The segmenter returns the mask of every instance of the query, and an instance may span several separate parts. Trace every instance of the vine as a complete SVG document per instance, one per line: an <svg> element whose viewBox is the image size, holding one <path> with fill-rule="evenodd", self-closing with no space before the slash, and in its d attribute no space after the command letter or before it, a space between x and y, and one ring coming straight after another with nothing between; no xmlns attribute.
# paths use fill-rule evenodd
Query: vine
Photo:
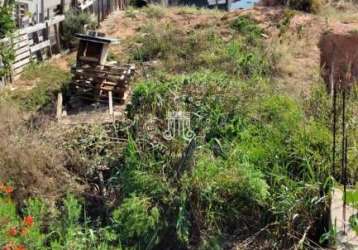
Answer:
<svg viewBox="0 0 358 250"><path fill-rule="evenodd" d="M16 28L16 24L12 17L13 9L14 5L14 1L5 1L4 5L0 7L0 40L12 34ZM13 49L13 45L11 39L0 41L0 77L2 77L9 74L11 69L11 65L15 58L15 54Z"/></svg>

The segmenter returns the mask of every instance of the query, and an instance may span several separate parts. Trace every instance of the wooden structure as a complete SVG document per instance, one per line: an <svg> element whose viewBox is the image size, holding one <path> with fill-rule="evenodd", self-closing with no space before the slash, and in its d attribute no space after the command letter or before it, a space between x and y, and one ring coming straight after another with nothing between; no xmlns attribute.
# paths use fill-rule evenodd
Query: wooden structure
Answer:
<svg viewBox="0 0 358 250"><path fill-rule="evenodd" d="M63 15L59 15L45 22L19 30L14 36L13 42L15 53L15 61L12 68L13 74L15 78L23 71L24 67L32 61L42 61L51 57L53 53L53 51L60 52L61 46L60 42L59 25L65 18ZM53 36L51 40L51 32ZM50 30L53 29L53 32Z"/></svg>
<svg viewBox="0 0 358 250"><path fill-rule="evenodd" d="M13 64L11 74L0 78L0 88L11 82L14 78L16 79L30 62L37 61L42 61L49 58L54 54L61 52L62 47L60 30L61 22L65 19L64 12L70 9L70 7L76 8L81 11L89 12L97 16L98 24L114 11L119 9L123 9L128 5L128 0L20 0L16 0L16 7L14 10L14 18L19 29L11 37L0 40L0 43L10 47L14 45L16 59ZM0 61L0 71L3 66ZM0 0L0 5L4 2Z"/></svg>
<svg viewBox="0 0 358 250"><path fill-rule="evenodd" d="M95 101L105 101L108 99L110 114L113 114L113 101L118 102L124 101L128 88L128 84L134 73L135 67L132 65L118 65L117 62L107 62L108 49L110 44L118 43L119 42L115 39L105 37L102 33L91 32L87 35L81 34L77 34L76 37L79 38L79 45L76 65L72 68L73 78L70 86L71 96L74 95L81 97L79 98Z"/></svg>
<svg viewBox="0 0 358 250"><path fill-rule="evenodd" d="M64 15L58 15L42 23L17 30L11 37L0 40L1 43L14 49L15 57L11 71L11 76L7 76L6 79L16 79L22 72L27 65L35 61L42 61L51 57L54 52L59 53L61 49L61 44L59 30L59 25L65 19ZM6 83L4 77L0 86Z"/></svg>

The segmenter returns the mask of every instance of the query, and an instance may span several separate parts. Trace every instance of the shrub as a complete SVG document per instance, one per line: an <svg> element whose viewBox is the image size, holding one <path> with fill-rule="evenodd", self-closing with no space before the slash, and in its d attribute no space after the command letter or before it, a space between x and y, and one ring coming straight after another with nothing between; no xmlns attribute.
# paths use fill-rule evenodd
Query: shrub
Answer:
<svg viewBox="0 0 358 250"><path fill-rule="evenodd" d="M254 38L258 38L262 35L263 31L253 19L248 16L240 16L231 24L231 28L245 35L250 36Z"/></svg>
<svg viewBox="0 0 358 250"><path fill-rule="evenodd" d="M81 11L74 9L72 9L65 13L65 19L63 23L63 40L67 42L70 47L74 47L76 45L76 41L74 37L75 33L83 33L88 29L94 29L97 23L93 20L91 15L85 12L81 12Z"/></svg>
<svg viewBox="0 0 358 250"><path fill-rule="evenodd" d="M2 6L0 3L0 40L6 36L9 35L11 36L12 32L14 31L16 27L14 19L12 18L13 8L13 4L6 5ZM10 42L0 42L0 64L4 64L0 67L0 79L3 75L4 76L9 74L11 69L11 65L14 61L15 57L13 49L13 44Z"/></svg>
<svg viewBox="0 0 358 250"><path fill-rule="evenodd" d="M15 22L12 17L13 9L13 5L11 4L2 6L0 3L0 39L4 38L7 35L15 30L16 26Z"/></svg>
<svg viewBox="0 0 358 250"><path fill-rule="evenodd" d="M23 249L27 248L32 249L42 249L44 242L44 235L40 231L41 221L37 221L38 217L34 218L34 217L31 213L31 209L26 211L22 219L16 212L16 207L11 198L12 192L12 188L8 185L4 185L4 183L0 183L0 217L2 225L0 231L0 246L4 249Z"/></svg>
<svg viewBox="0 0 358 250"><path fill-rule="evenodd" d="M122 244L128 247L133 247L136 249L152 249L158 242L158 232L160 228L160 214L158 208L152 205L149 198L133 196L124 200L120 207L113 212L114 229L117 233L117 236Z"/></svg>

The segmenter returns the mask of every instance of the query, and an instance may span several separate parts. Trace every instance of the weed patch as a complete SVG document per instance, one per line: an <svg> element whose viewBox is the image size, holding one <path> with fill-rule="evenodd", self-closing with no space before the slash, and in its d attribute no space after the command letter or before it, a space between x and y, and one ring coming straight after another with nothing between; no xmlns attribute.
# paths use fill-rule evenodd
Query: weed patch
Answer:
<svg viewBox="0 0 358 250"><path fill-rule="evenodd" d="M63 88L65 88L69 81L70 77L69 73L49 64L33 64L26 68L26 69L21 76L21 81L34 85L28 89L20 89L12 91L7 91L1 95L0 99L5 103L8 102L17 105L22 109L26 111L36 111L40 109L44 109L49 108L49 104L51 104L55 98L55 94Z"/></svg>

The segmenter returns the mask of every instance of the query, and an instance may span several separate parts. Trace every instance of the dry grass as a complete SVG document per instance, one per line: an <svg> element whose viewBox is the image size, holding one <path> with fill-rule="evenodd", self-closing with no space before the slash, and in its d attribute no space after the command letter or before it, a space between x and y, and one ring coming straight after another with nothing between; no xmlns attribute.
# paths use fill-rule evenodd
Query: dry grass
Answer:
<svg viewBox="0 0 358 250"><path fill-rule="evenodd" d="M339 1L335 3L329 3L324 6L318 14L322 17L326 19L330 22L332 21L334 22L353 23L358 22L358 2L356 1Z"/></svg>
<svg viewBox="0 0 358 250"><path fill-rule="evenodd" d="M58 147L56 141L50 140L49 134L55 130L49 129L51 121L41 121L40 124L48 124L46 128L34 128L34 121L24 119L25 114L14 107L2 105L0 109L0 181L9 182L16 186L15 197L16 201L21 202L30 195L41 196L52 201L57 197L71 190L79 190L80 186L76 182L66 167L68 160L65 152Z"/></svg>
<svg viewBox="0 0 358 250"><path fill-rule="evenodd" d="M316 45L318 41L318 37L313 37L308 33L299 35L290 32L283 37L274 39L273 40L272 48L273 46L279 55L279 59L277 63L278 73L275 77L275 80L279 88L292 96L309 96L312 86L320 82L320 71L319 60L320 62L319 50Z"/></svg>
<svg viewBox="0 0 358 250"><path fill-rule="evenodd" d="M358 10L356 5L350 4L351 8L339 9L330 5L325 6L320 15L314 15L297 12L291 12L286 26L279 25L278 35L273 35L271 47L275 49L280 54L277 66L279 74L275 76L275 80L281 90L295 97L308 97L314 86L322 82L320 75L320 52L318 45L322 33L338 25L343 21L352 23L352 27L356 26L358 30ZM287 16L284 11L282 16Z"/></svg>

